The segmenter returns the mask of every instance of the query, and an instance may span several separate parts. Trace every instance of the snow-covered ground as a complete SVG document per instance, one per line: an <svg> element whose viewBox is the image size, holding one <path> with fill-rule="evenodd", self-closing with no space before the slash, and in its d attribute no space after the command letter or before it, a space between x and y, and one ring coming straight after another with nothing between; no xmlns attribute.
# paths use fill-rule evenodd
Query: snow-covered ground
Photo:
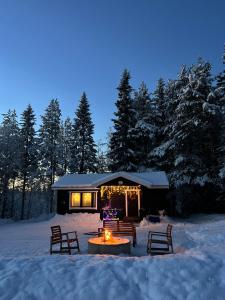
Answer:
<svg viewBox="0 0 225 300"><path fill-rule="evenodd" d="M131 252L131 256L87 255L87 240L91 237L83 233L96 231L102 225L97 214L74 214L63 216L57 215L47 220L43 219L19 222L0 220L0 300L19 299L23 300L60 299L96 300L107 299L141 299L152 300L165 299L201 299L208 300L225 299L225 215L200 215L184 221L165 218L162 223L156 225L143 221L137 228L137 240L138 244ZM49 255L49 246L50 226L61 224L63 231L77 230L81 246L81 254L70 255ZM151 257L146 254L147 235L149 230L164 230L169 222L173 224L173 237L175 254Z"/></svg>

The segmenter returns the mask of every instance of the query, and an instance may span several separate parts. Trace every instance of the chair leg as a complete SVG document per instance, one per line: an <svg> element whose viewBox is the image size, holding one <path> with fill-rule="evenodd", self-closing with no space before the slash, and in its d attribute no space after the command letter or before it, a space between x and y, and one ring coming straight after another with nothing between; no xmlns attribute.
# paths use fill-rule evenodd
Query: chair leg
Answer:
<svg viewBox="0 0 225 300"><path fill-rule="evenodd" d="M146 250L148 254L149 252L149 239L147 242L147 249Z"/></svg>
<svg viewBox="0 0 225 300"><path fill-rule="evenodd" d="M52 239L50 237L50 255L52 255Z"/></svg>
<svg viewBox="0 0 225 300"><path fill-rule="evenodd" d="M151 240L149 239L147 243L147 253L151 255Z"/></svg>
<svg viewBox="0 0 225 300"><path fill-rule="evenodd" d="M79 253L80 251L79 242L77 238L77 247Z"/></svg>
<svg viewBox="0 0 225 300"><path fill-rule="evenodd" d="M172 237L171 239L171 247L172 253L174 253L173 246Z"/></svg>
<svg viewBox="0 0 225 300"><path fill-rule="evenodd" d="M149 248L149 254L152 255L151 249L152 251L151 247L152 241L150 239Z"/></svg>
<svg viewBox="0 0 225 300"><path fill-rule="evenodd" d="M69 241L67 239L68 251L69 255L71 255L71 250Z"/></svg>

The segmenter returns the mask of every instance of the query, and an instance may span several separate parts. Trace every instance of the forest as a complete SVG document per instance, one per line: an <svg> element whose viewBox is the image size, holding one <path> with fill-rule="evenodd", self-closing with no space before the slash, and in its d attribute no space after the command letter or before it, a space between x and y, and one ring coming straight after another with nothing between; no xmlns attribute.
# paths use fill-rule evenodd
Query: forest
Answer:
<svg viewBox="0 0 225 300"><path fill-rule="evenodd" d="M165 82L162 77L157 82L155 90L151 93L143 80L136 91L131 85L131 73L126 69L122 73L117 90L116 109L113 120L113 129L109 132L107 141L100 143L94 141L94 126L91 115L91 111L87 95L83 93L73 119L68 118L62 120L60 104L59 99L52 99L41 117L41 124L37 127L35 113L31 105L27 106L19 119L15 110L10 110L4 114L0 126L0 218L27 219L55 211L54 197L50 187L59 176L69 173L111 172L120 171L140 172L152 170L161 170L167 173L170 183L166 210L169 215L186 216L195 213L204 213L225 212L225 69L214 77L211 72L211 64L199 58L196 63L190 66L182 66L176 79L172 79ZM225 52L222 59L225 65Z"/></svg>

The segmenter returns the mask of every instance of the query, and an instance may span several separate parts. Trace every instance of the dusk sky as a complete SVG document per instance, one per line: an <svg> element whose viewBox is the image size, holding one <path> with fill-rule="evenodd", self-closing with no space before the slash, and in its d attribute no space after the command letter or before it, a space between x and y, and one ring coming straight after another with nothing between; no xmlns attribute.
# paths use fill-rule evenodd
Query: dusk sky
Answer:
<svg viewBox="0 0 225 300"><path fill-rule="evenodd" d="M0 88L1 114L6 112L10 109L16 109L19 116L30 102L39 121L51 98L58 98L64 119L67 115L73 118L82 92L86 91L90 104L93 121L95 125L95 139L104 138L112 123L113 114L117 97L117 89L123 68L130 70L132 78L131 83L136 89L143 79L152 92L159 77L175 79L182 64L191 65L200 56L212 63L213 67L212 73L216 74L223 69L222 60L225 38L225 0L219 0L153 0L65 0L0 0Z"/></svg>

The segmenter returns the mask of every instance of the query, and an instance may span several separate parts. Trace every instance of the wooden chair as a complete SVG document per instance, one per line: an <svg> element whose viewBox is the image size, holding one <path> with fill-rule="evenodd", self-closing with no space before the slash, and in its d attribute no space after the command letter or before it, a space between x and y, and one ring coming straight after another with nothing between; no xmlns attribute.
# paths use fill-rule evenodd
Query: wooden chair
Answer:
<svg viewBox="0 0 225 300"><path fill-rule="evenodd" d="M50 254L57 253L64 254L62 253L67 253L71 255L71 250L76 249L80 252L79 243L77 233L76 231L69 232L63 233L62 234L61 229L59 225L57 225L51 227L52 236L50 238ZM60 246L59 250L53 250L53 246L55 245L59 245Z"/></svg>
<svg viewBox="0 0 225 300"><path fill-rule="evenodd" d="M159 232L149 231L148 237L147 248L147 253L152 254L150 255L157 254L162 254L173 253L172 233L172 225L168 224L166 232ZM165 247L159 247L159 245L163 246Z"/></svg>

